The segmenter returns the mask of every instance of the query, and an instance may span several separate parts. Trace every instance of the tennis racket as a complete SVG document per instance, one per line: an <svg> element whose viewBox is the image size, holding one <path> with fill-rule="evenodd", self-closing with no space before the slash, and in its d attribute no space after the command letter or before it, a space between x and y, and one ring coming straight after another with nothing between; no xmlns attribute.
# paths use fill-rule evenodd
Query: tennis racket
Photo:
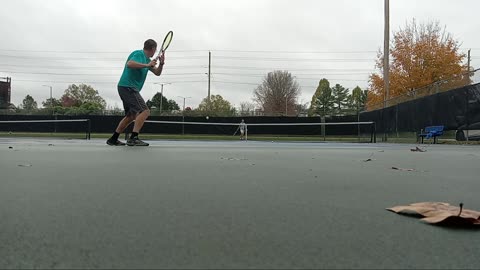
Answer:
<svg viewBox="0 0 480 270"><path fill-rule="evenodd" d="M160 57L165 51L169 46L172 40L173 36L173 31L169 31L165 37L162 44L161 48L157 57L158 60Z"/></svg>

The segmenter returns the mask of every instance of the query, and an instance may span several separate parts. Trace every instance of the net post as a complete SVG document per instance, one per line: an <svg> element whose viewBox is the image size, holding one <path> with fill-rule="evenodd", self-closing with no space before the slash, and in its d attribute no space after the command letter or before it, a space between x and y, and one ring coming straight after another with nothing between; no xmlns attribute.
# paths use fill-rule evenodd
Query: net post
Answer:
<svg viewBox="0 0 480 270"><path fill-rule="evenodd" d="M54 114L54 118L55 116L54 121L55 119L54 126L54 133L57 133L57 121L58 119L57 114ZM50 102L52 102L51 100Z"/></svg>
<svg viewBox="0 0 480 270"><path fill-rule="evenodd" d="M370 126L370 143L373 143L373 123L371 123Z"/></svg>
<svg viewBox="0 0 480 270"><path fill-rule="evenodd" d="M245 124L245 141L248 141L248 126L249 125Z"/></svg>
<svg viewBox="0 0 480 270"><path fill-rule="evenodd" d="M376 122L372 122L371 127L371 143L376 143Z"/></svg>
<svg viewBox="0 0 480 270"><path fill-rule="evenodd" d="M325 116L322 116L321 119L321 123L324 123L321 126L322 134L323 132L323 138L325 142L326 140L326 124L325 126L326 121Z"/></svg>
<svg viewBox="0 0 480 270"><path fill-rule="evenodd" d="M91 138L91 120L89 119L86 120L87 124L86 136L86 140L90 140Z"/></svg>

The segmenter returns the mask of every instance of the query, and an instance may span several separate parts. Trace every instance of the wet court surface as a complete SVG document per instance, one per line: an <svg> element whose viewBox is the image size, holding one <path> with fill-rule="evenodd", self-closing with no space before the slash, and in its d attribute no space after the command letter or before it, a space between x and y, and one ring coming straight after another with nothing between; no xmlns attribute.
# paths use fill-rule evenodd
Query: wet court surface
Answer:
<svg viewBox="0 0 480 270"><path fill-rule="evenodd" d="M15 139L1 138L0 143L0 268L263 268L445 268L477 268L480 264L480 230L455 229L423 224L419 219L399 215L386 211L387 207L425 201L441 201L456 205L462 201L466 208L480 210L480 168L480 146L422 145L426 152L410 152L417 145L319 143L152 141L150 147L110 147L102 140L83 141L79 140ZM391 167L410 169L414 171L395 170Z"/></svg>

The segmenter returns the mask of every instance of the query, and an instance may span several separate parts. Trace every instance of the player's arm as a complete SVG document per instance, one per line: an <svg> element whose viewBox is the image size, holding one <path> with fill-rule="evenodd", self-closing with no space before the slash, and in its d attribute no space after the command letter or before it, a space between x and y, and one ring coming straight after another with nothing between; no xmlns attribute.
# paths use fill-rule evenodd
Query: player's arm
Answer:
<svg viewBox="0 0 480 270"><path fill-rule="evenodd" d="M149 68L151 72L152 72L157 76L161 75L163 68L163 64L161 63L157 66L159 67L154 68L156 67L151 67Z"/></svg>
<svg viewBox="0 0 480 270"><path fill-rule="evenodd" d="M155 66L149 68L151 72L153 72L156 76L160 76L163 70L165 56L164 53L160 55L159 59L159 63L158 67L155 68Z"/></svg>
<svg viewBox="0 0 480 270"><path fill-rule="evenodd" d="M136 51L128 61L126 65L128 68L135 69L139 69L146 68L155 67L157 63L157 59L151 60L148 64L144 64L144 57L142 52L140 51Z"/></svg>
<svg viewBox="0 0 480 270"><path fill-rule="evenodd" d="M133 69L150 68L155 66L156 64L156 60L153 60L148 63L149 64L144 64L133 60L129 60L127 63L127 67Z"/></svg>

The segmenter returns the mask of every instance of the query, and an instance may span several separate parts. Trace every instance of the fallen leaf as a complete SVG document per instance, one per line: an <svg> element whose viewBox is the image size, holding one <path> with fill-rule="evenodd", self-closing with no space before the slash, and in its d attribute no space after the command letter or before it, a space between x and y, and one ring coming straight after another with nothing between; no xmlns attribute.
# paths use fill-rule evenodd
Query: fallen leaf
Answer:
<svg viewBox="0 0 480 270"><path fill-rule="evenodd" d="M374 155L374 153L372 152L369 157L368 159L362 161L365 162L373 161L375 159L372 159Z"/></svg>
<svg viewBox="0 0 480 270"><path fill-rule="evenodd" d="M406 206L397 206L386 209L399 214L414 214L422 217L422 221L432 224L457 225L461 226L468 225L480 225L480 212L463 208L463 203L460 203L460 207L452 206L450 204L442 202L422 202L418 203L414 203Z"/></svg>
<svg viewBox="0 0 480 270"><path fill-rule="evenodd" d="M416 171L414 169L402 168L397 167L393 167L391 168L395 170L406 171Z"/></svg>
<svg viewBox="0 0 480 270"><path fill-rule="evenodd" d="M23 163L25 164L18 164L19 167L32 167L32 165L27 163Z"/></svg>
<svg viewBox="0 0 480 270"><path fill-rule="evenodd" d="M409 149L413 152L425 152L428 150L424 150L418 147L417 147L413 149Z"/></svg>

